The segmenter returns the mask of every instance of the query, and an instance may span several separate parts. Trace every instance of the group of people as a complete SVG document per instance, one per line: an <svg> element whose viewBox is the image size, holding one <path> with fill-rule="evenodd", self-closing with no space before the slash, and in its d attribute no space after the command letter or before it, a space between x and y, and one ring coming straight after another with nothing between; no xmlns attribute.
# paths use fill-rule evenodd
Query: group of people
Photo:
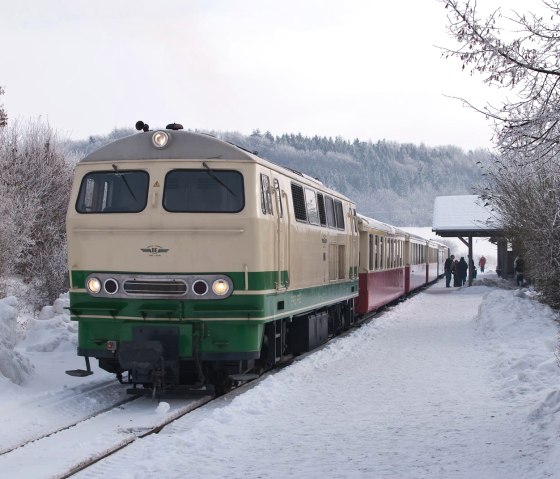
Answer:
<svg viewBox="0 0 560 479"><path fill-rule="evenodd" d="M462 256L460 260L456 260L454 255L452 255L445 260L444 269L446 280L446 286L447 288L451 287L451 280L453 276L453 287L459 287L465 285L467 280L468 269L471 268L472 272L472 279L476 278L477 271L474 265L474 261L469 257L469 265ZM482 255L478 262L482 272L484 272L484 267L486 263L486 258Z"/></svg>
<svg viewBox="0 0 560 479"><path fill-rule="evenodd" d="M458 287L462 286L466 283L468 270L468 265L463 256L460 260L456 260L454 255L452 255L445 260L444 269L446 281L446 286L447 288L451 287L451 279L453 276L453 286ZM471 264L472 266L472 259Z"/></svg>
<svg viewBox="0 0 560 479"><path fill-rule="evenodd" d="M459 287L465 285L469 266L462 256L458 262L453 254L445 260L444 269L447 288L451 287L451 280L453 277L453 287ZM524 286L524 260L520 254L514 259L514 270L517 286ZM485 257L481 256L478 263L481 272L484 272L486 261ZM476 269L474 266L474 260L468 259L473 272L473 280L476 276Z"/></svg>

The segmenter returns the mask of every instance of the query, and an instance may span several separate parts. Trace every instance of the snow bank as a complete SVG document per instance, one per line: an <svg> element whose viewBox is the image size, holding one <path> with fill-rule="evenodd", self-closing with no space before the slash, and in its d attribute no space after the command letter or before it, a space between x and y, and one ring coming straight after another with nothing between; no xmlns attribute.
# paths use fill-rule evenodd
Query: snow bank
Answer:
<svg viewBox="0 0 560 479"><path fill-rule="evenodd" d="M14 349L17 343L17 310L16 312L17 300L15 297L11 296L4 299L0 300L0 384L4 383L8 380L18 385L22 384L33 370L33 366L29 360L16 351Z"/></svg>
<svg viewBox="0 0 560 479"><path fill-rule="evenodd" d="M52 306L45 306L41 311L37 319L28 319L27 329L24 333L24 337L18 346L29 352L49 352L67 350L75 351L77 344L77 332L78 328L77 323L71 321L69 313L64 308L69 306L69 297L67 293L60 296Z"/></svg>
<svg viewBox="0 0 560 479"><path fill-rule="evenodd" d="M512 291L496 290L487 295L480 307L477 322L489 349L495 354L495 361L492 368L502 399L521 409L527 425L537 431L532 435L531 440L535 444L526 444L524 449L540 448L549 453L547 464L542 465L542 477L546 477L560 467L560 445L558 445L558 433L560 426L560 376L558 350L559 314L549 307L534 300L535 296L532 291L525 289L516 289Z"/></svg>
<svg viewBox="0 0 560 479"><path fill-rule="evenodd" d="M36 319L31 316L19 319L19 323L25 324L25 330L18 332L18 299L13 296L0 300L0 384L10 382L16 385L23 385L36 368L27 353L37 352L44 353L59 351L70 351L75 354L77 342L77 324L71 321L68 313L64 308L69 305L68 293L59 297L52 306L45 306Z"/></svg>

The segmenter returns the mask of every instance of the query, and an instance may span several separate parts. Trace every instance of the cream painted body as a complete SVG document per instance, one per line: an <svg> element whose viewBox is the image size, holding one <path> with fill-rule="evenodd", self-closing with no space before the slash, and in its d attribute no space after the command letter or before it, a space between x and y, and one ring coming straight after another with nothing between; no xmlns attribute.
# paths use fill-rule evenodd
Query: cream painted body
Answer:
<svg viewBox="0 0 560 479"><path fill-rule="evenodd" d="M319 182L300 176L257 157L250 160L236 160L206 159L205 163L214 170L237 170L244 176L245 206L239 213L184 213L168 212L163 208L162 199L165 176L172 169L203 169L202 160L123 160L115 162L120 170L143 170L149 174L149 189L147 207L139 213L117 213L79 214L74 207L83 176L90 171L111 171L112 163L107 161L82 162L77 165L67 221L69 267L71 271L100 271L162 274L167 273L260 272L269 271L289 273L289 284L277 282L276 289L297 289L346 280L357 276L358 254L358 236L356 230L355 205L339 194L322 186ZM298 222L295 218L291 190L291 181L312 188L342 201L345 218L345 231ZM263 215L261 208L260 173L269 174L274 207L274 215ZM278 179L280 192L273 188L274 179ZM283 217L277 215L282 202ZM153 248L151 252L142 251Z"/></svg>

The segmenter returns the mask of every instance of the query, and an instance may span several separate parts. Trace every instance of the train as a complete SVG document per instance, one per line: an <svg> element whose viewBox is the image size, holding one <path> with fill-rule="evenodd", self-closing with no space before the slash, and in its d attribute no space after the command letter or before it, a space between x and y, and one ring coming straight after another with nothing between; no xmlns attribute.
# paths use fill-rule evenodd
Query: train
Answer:
<svg viewBox="0 0 560 479"><path fill-rule="evenodd" d="M113 142L84 157L76 164L66 221L71 319L78 322L78 355L85 358L86 368L67 371L72 376L92 375L90 358L97 359L101 369L115 374L119 381L132 386L130 392L163 391L179 387L225 391L232 385L253 379L267 370L316 348L385 305L441 277L448 250L444 244L427 240L358 213L355 202L304 173L275 164L250 151L208 134L187 131L175 123L154 132L142 122L136 123L140 132Z"/></svg>

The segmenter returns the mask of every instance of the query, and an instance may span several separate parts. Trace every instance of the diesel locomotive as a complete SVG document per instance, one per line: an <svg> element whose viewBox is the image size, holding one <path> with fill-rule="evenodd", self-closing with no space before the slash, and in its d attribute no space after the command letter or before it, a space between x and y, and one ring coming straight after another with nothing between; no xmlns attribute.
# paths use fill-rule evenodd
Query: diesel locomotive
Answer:
<svg viewBox="0 0 560 479"><path fill-rule="evenodd" d="M445 248L357 214L354 202L303 173L276 165L249 151L207 134L188 132L176 123L152 132L141 122L137 123L140 133L116 141L84 157L76 166L67 218L67 227L71 317L78 322L78 354L86 359L86 370L67 371L73 376L91 375L90 358L98 359L100 367L138 390L162 390L180 385L226 389L231 383L252 379L263 371L325 343L327 339L352 325L361 316L437 278L441 273Z"/></svg>

